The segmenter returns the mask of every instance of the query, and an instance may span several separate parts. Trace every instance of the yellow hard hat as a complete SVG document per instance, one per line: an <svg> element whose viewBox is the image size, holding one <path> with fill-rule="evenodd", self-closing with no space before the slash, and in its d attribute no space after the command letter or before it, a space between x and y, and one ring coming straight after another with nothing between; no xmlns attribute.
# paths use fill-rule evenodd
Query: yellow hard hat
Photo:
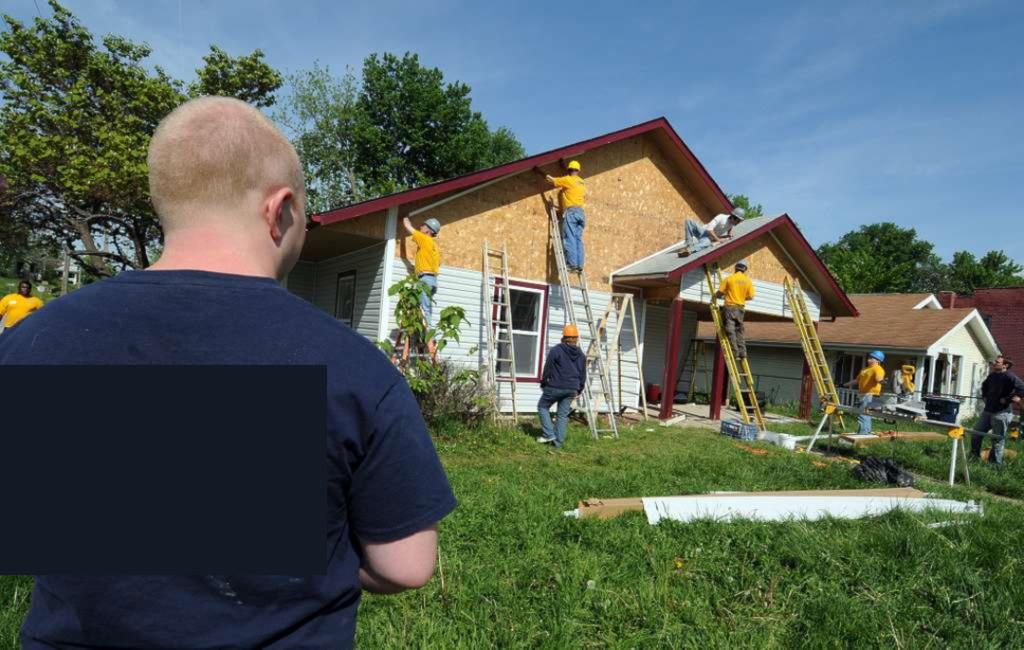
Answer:
<svg viewBox="0 0 1024 650"><path fill-rule="evenodd" d="M570 170L580 171L581 170L581 166L579 162L575 160L573 160L568 163L567 168Z"/></svg>
<svg viewBox="0 0 1024 650"><path fill-rule="evenodd" d="M562 337L579 337L579 332L577 327L574 324L570 323L564 326Z"/></svg>

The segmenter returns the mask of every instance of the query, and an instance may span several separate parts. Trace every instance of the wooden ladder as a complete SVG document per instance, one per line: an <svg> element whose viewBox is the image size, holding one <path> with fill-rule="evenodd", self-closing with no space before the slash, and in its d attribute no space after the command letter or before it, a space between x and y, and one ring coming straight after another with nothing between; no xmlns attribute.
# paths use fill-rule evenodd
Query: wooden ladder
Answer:
<svg viewBox="0 0 1024 650"><path fill-rule="evenodd" d="M565 258L557 210L553 205L550 209L550 236L560 282L566 314L566 321L579 327L581 322L585 323L590 336L587 354L587 379L584 385L583 401L592 438L598 438L600 433L609 433L614 437L618 437L615 406L602 341L604 331L594 317L585 271L574 272L578 279L578 285L574 287L570 281L570 275ZM597 397L603 399L607 414L608 428L598 427L600 409L602 405L598 403ZM581 295L581 304L584 309L583 320L576 317L574 289L578 289ZM595 374L600 384L600 392L595 391Z"/></svg>
<svg viewBox="0 0 1024 650"><path fill-rule="evenodd" d="M503 245L501 249L490 249L486 240L483 244L482 302L486 340L485 359L485 382L495 393L495 418L508 417L514 421L518 420L514 339L512 328L511 292L509 278L507 246ZM501 410L501 392L498 386L505 382L510 386L511 416ZM508 368L507 374L500 371L503 364Z"/></svg>
<svg viewBox="0 0 1024 650"><path fill-rule="evenodd" d="M606 364L610 374L614 357L617 370L617 402L620 415L628 408L640 411L645 421L648 420L646 394L644 388L644 381L638 334L639 325L636 318L633 295L628 293L612 293L598 327L599 332L608 341ZM637 379L639 387L639 407L626 406L623 391L622 354L621 337L628 318L633 340L634 361L637 369ZM610 318L615 317L613 333L607 334ZM595 347L591 341L590 348Z"/></svg>
<svg viewBox="0 0 1024 650"><path fill-rule="evenodd" d="M725 330L723 316L717 301L715 279L721 286L722 278L721 272L716 263L712 268L705 264L704 269L706 279L710 294L710 308L720 344L722 348L730 380L736 398L738 410L744 423L751 423L750 410L753 414L753 418L760 430L765 431L766 427L757 397L754 382L747 358L741 358L739 365L733 353L732 347ZM747 399L750 403L748 410Z"/></svg>
<svg viewBox="0 0 1024 650"><path fill-rule="evenodd" d="M832 375L802 289L798 281L788 278L784 279L784 288L789 306L793 314L793 321L800 334L801 344L823 408L829 404L839 407L841 403ZM845 428L841 413L838 409L834 412L841 428Z"/></svg>

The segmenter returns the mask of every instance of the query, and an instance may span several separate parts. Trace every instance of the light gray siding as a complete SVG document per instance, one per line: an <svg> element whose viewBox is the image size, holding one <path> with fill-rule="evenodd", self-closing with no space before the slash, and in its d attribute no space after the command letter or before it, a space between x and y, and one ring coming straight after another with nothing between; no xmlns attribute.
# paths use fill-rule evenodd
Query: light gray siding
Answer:
<svg viewBox="0 0 1024 650"><path fill-rule="evenodd" d="M646 314L643 364L645 383L661 385L663 378L670 312L669 307L648 304ZM679 354L681 359L686 358L687 367L682 369L677 390L689 388L686 375L689 371L688 352L697 329L697 313L693 310L687 310L685 303L680 334Z"/></svg>
<svg viewBox="0 0 1024 650"><path fill-rule="evenodd" d="M294 294L308 301L312 302L314 297L316 268L314 263L299 261L287 277L285 284L286 288Z"/></svg>
<svg viewBox="0 0 1024 650"><path fill-rule="evenodd" d="M356 275L356 295L354 319L354 329L372 341L376 341L380 316L384 243L316 263L315 288L312 299L313 304L331 316L335 315L338 274L354 271Z"/></svg>
<svg viewBox="0 0 1024 650"><path fill-rule="evenodd" d="M780 284L753 279L755 298L746 303L746 311L792 318L792 313L785 298L784 287ZM691 270L684 275L681 284L681 294L684 300L708 304L710 300L710 294L703 270ZM819 320L821 300L818 293L802 289L813 321ZM729 275L723 273L723 278Z"/></svg>
<svg viewBox="0 0 1024 650"><path fill-rule="evenodd" d="M748 344L748 362L755 381L756 390L764 393L767 400L774 404L795 403L799 401L804 356L800 348L753 346ZM713 341L706 343L704 352L699 362L696 382L697 392L706 392L709 386L715 346Z"/></svg>

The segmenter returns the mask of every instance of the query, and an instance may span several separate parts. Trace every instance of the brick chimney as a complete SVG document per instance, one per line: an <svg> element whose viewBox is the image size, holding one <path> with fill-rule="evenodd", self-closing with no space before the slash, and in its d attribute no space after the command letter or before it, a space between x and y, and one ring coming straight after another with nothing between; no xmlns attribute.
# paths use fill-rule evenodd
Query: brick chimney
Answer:
<svg viewBox="0 0 1024 650"><path fill-rule="evenodd" d="M955 308L956 293L952 291L940 291L938 294L938 301L943 308Z"/></svg>

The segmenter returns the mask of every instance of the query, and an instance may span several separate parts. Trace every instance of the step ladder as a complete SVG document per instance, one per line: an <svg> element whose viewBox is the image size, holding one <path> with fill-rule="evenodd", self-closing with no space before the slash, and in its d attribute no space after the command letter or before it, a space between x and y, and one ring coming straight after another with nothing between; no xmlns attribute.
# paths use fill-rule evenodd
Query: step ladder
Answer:
<svg viewBox="0 0 1024 650"><path fill-rule="evenodd" d="M486 341L484 365L484 381L495 396L495 419L509 418L513 421L518 421L514 340L512 329L512 315L507 246L503 245L501 249L491 249L485 239L482 249L482 309ZM503 412L500 387L504 383L510 386L511 413ZM507 366L507 373L502 372L502 365Z"/></svg>
<svg viewBox="0 0 1024 650"><path fill-rule="evenodd" d="M802 289L798 281L787 278L784 281L784 289L788 303L793 314L793 321L800 334L801 344L823 408L830 404L839 408L841 403L832 375ZM835 415L841 427L845 429L841 411L836 410Z"/></svg>
<svg viewBox="0 0 1024 650"><path fill-rule="evenodd" d="M599 321L598 330L600 339L607 341L606 366L610 375L614 357L617 370L616 402L619 414L624 413L627 408L639 411L646 422L648 418L646 396L638 334L639 325L636 316L633 295L628 293L612 293L603 315ZM623 392L623 355L621 339L626 322L629 322L633 340L634 362L636 366L639 391L639 407L626 406ZM609 334L610 322L614 315L614 328Z"/></svg>
<svg viewBox="0 0 1024 650"><path fill-rule="evenodd" d="M720 345L722 349L734 393L736 398L738 410L744 423L751 423L751 411L754 420L760 430L765 431L766 427L758 401L753 378L747 358L736 360L724 326L724 318L717 300L716 293L723 279L721 272L717 264L712 265L713 269L705 264L704 271L710 294L710 308Z"/></svg>
<svg viewBox="0 0 1024 650"><path fill-rule="evenodd" d="M559 277L566 314L566 321L579 327L585 323L590 338L586 354L587 380L584 386L583 403L592 437L597 439L601 433L609 433L614 437L618 437L615 406L602 341L603 330L599 330L599 324L594 318L585 271L570 273L566 264L557 208L550 206L550 237ZM578 289L581 296L580 304L584 307L583 318L577 318L576 309L576 300L572 289ZM607 412L607 428L599 428L599 412L603 405ZM574 287L571 283L571 275L577 275L578 285ZM600 392L595 390L595 381L599 382Z"/></svg>

